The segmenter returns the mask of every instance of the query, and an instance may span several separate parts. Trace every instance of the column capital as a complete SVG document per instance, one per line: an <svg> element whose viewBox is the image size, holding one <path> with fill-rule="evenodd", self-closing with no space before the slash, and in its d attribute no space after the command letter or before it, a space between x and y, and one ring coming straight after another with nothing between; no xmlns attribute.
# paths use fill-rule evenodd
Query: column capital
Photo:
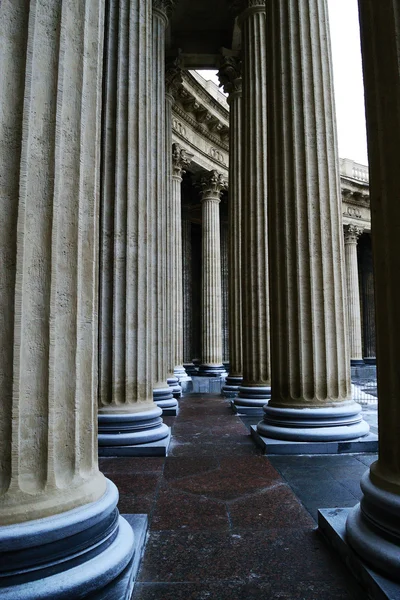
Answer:
<svg viewBox="0 0 400 600"><path fill-rule="evenodd" d="M175 6L177 0L152 0L153 14L156 14L165 20L165 24L167 25L168 21Z"/></svg>
<svg viewBox="0 0 400 600"><path fill-rule="evenodd" d="M343 230L344 228L344 238L345 244L357 244L357 242L359 238L362 234L364 230L365 229L357 225L350 224L348 225L344 225Z"/></svg>
<svg viewBox="0 0 400 600"><path fill-rule="evenodd" d="M201 181L202 191L201 193L202 195L201 201L210 200L214 201L219 203L221 199L221 195L223 191L227 189L227 181L223 175L216 170L212 170L202 177Z"/></svg>
<svg viewBox="0 0 400 600"><path fill-rule="evenodd" d="M172 146L172 156L173 176L181 179L182 175L185 171L185 167L189 165L194 155L188 152L177 143L173 143Z"/></svg>
<svg viewBox="0 0 400 600"><path fill-rule="evenodd" d="M260 12L265 12L266 8L266 0L233 0L230 5L231 12L239 18L239 26L242 21L250 16L255 13Z"/></svg>
<svg viewBox="0 0 400 600"><path fill-rule="evenodd" d="M165 86L166 94L171 96L171 97L174 102L179 91L182 87L182 60L180 52L175 56L167 57L165 68Z"/></svg>
<svg viewBox="0 0 400 600"><path fill-rule="evenodd" d="M242 93L242 83L241 72L242 62L240 57L232 56L223 56L221 62L218 74L220 85L223 89L225 93L229 94L229 101L234 95Z"/></svg>

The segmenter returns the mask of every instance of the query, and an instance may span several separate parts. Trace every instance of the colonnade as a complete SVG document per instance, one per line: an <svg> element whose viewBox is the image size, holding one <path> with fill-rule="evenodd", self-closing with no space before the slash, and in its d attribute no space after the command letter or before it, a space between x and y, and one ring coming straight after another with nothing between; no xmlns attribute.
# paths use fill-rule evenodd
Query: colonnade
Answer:
<svg viewBox="0 0 400 600"><path fill-rule="evenodd" d="M23 0L0 5L0 62L4 80L0 90L1 173L0 278L1 337L0 372L2 411L0 422L0 576L8 579L1 592L5 599L74 597L129 598L136 542L131 527L118 515L116 487L99 472L97 458L97 413L100 453L130 455L149 444L167 447L170 429L161 421L162 409L176 407L177 380L187 359L182 344L183 292L174 293L174 275L187 287L179 250L188 246L187 233L180 228L179 178L190 157L173 145L167 133L171 103L165 83L165 33L172 1L110 0L104 15L104 3L93 0L38 0L27 9ZM244 411L264 407L264 417L257 427L260 435L285 440L322 441L355 439L369 430L350 394L350 359L359 360L362 326L359 311L356 241L361 232L348 227L343 241L329 36L326 0L251 0L235 3L242 35L240 72L235 55L226 63L231 109L230 298L230 371L227 386L238 387L237 407ZM367 563L392 577L399 572L400 453L399 422L400 312L398 308L400 260L399 209L400 180L397 157L400 142L400 9L397 1L359 0L366 93L375 288L380 440L379 458L362 480L363 500L347 520L348 541ZM221 315L222 309L219 203L227 181L214 170L202 181L203 245L202 275L203 313L201 370L206 376L224 373Z"/></svg>

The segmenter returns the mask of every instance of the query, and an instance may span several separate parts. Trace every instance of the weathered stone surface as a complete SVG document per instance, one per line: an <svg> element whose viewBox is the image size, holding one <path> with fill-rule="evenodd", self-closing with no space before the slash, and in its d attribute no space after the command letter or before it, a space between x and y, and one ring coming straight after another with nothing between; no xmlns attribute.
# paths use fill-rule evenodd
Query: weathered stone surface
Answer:
<svg viewBox="0 0 400 600"><path fill-rule="evenodd" d="M361 317L361 310L359 290L359 281L357 255L357 242L363 231L362 228L352 225L344 225L344 232L345 262L346 268L347 304L349 347L350 357L351 361L355 361L362 362L363 355L362 350Z"/></svg>

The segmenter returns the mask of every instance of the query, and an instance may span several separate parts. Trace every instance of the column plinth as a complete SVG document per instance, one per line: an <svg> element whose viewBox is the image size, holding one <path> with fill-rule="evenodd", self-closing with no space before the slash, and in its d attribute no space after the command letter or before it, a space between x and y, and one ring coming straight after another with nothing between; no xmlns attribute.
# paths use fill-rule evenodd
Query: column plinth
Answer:
<svg viewBox="0 0 400 600"><path fill-rule="evenodd" d="M347 541L367 565L391 579L400 582L400 402L400 379L398 373L400 354L400 314L399 305L400 283L400 239L398 227L400 220L400 206L398 202L400 191L400 175L398 165L398 150L400 142L400 60L399 38L400 6L396 0L378 3L373 0L364 0L359 3L361 38L365 91L370 179L371 225L375 283L377 383L379 402L378 406L379 452L378 459L362 478L361 485L363 496L360 504L353 508L347 520Z"/></svg>
<svg viewBox="0 0 400 600"><path fill-rule="evenodd" d="M151 5L148 0L139 0L133 4L127 0L110 3L107 25L104 84L102 160L101 215L100 239L101 243L99 361L99 454L121 454L132 455L135 447L147 442L162 442L169 437L169 429L160 419L162 411L153 401L152 383L154 379L153 306L155 238L151 231L155 220L155 204L152 186L152 92L147 86L152 73L152 26ZM131 143L129 139L144 140L143 147Z"/></svg>
<svg viewBox="0 0 400 600"><path fill-rule="evenodd" d="M202 183L203 187L201 200L202 206L202 360L199 370L199 375L210 376L220 376L226 374L222 361L222 295L221 274L220 227L219 206L222 192L226 189L227 183L222 175L216 171L212 171L204 177Z"/></svg>
<svg viewBox="0 0 400 600"><path fill-rule="evenodd" d="M243 381L239 389L239 394L234 403L237 411L243 413L262 413L262 409L270 397L270 342L269 319L268 258L267 212L267 117L266 94L266 25L265 0L253 0L246 3L248 6L239 19L242 33L242 113L243 117L242 140L243 154L241 158L243 175L241 220L242 224L241 242L242 246L241 282L242 288L242 341Z"/></svg>
<svg viewBox="0 0 400 600"><path fill-rule="evenodd" d="M359 291L359 282L357 252L357 243L359 238L363 232L363 229L354 225L344 225L344 237L345 259L346 270L347 304L348 326L350 361L352 366L360 365L364 364L363 358L362 347L361 318L361 309Z"/></svg>
<svg viewBox="0 0 400 600"><path fill-rule="evenodd" d="M358 438L368 433L370 427L362 419L360 406L352 401L346 320L344 257L339 179L327 5L325 0L279 0L267 4L267 31L268 147L268 193L271 311L271 398L264 410L264 419L257 427L259 434L267 438L302 441L338 441Z"/></svg>
<svg viewBox="0 0 400 600"><path fill-rule="evenodd" d="M243 379L242 370L242 297L241 283L242 279L241 264L242 240L242 145L242 92L241 63L240 59L233 57L225 57L220 68L219 75L220 82L228 96L230 110L229 170L228 234L228 316L229 338L229 373L221 393L226 397L236 397Z"/></svg>
<svg viewBox="0 0 400 600"><path fill-rule="evenodd" d="M154 400L159 407L168 412L176 410L178 404L173 395L181 396L181 389L173 373L173 366L169 364L171 359L171 331L169 285L170 274L168 270L171 251L168 227L169 218L168 213L168 202L170 198L171 156L170 152L171 140L168 149L168 161L167 157L167 125L166 102L165 67L165 33L168 22L168 17L173 5L173 0L153 0L153 37L152 42L153 64L153 116L154 124L153 161L154 175L153 190L156 206L154 226L154 233L156 249L156 273L154 289L154 316L153 320L154 334ZM169 136L172 136L171 114L168 109L170 129Z"/></svg>
<svg viewBox="0 0 400 600"><path fill-rule="evenodd" d="M1 406L0 431L0 594L3 599L78 598L89 592L93 598L128 597L131 591L129 566L135 550L132 528L117 513L118 489L98 471L96 411L97 379L97 307L99 150L104 13L103 4L93 0L63 4L56 0L29 2L7 2L0 5L0 67L3 79L0 88L0 262L0 384Z"/></svg>

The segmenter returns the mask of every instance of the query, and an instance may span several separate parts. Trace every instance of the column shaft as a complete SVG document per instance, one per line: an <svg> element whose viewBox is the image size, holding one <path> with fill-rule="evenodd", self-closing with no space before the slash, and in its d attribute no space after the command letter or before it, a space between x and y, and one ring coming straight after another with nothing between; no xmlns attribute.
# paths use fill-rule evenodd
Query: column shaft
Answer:
<svg viewBox="0 0 400 600"><path fill-rule="evenodd" d="M271 313L272 386L271 400L265 410L264 423L259 424L258 431L267 437L286 439L327 441L356 438L368 432L368 427L360 415L361 407L351 401L350 370L346 324L345 285L340 193L328 17L326 0L278 0L268 4L267 14L268 131L269 170L268 174ZM319 426L306 426L315 420Z"/></svg>
<svg viewBox="0 0 400 600"><path fill-rule="evenodd" d="M153 135L152 126L152 49L151 4L147 1L112 0L108 5L105 59L102 160L101 213L100 330L99 443L101 453L108 453L107 447L120 447L119 454L128 447L143 442L144 423L147 419L151 433L146 441L154 441L165 438L169 429L160 420L161 410L153 403L154 357L153 333L155 236L153 230L155 219L155 205L153 193L152 146Z"/></svg>
<svg viewBox="0 0 400 600"><path fill-rule="evenodd" d="M228 225L227 221L221 219L220 225L221 225L220 231L221 249L221 274L222 296L222 334L223 354L222 352L224 366L229 363L229 340L228 317L229 294L228 289L228 242Z"/></svg>
<svg viewBox="0 0 400 600"><path fill-rule="evenodd" d="M213 171L203 180L202 205L202 358L201 373L207 375L219 375L224 372L222 361L222 294L221 271L220 234L219 205L221 192L226 188L226 182L219 173Z"/></svg>
<svg viewBox="0 0 400 600"><path fill-rule="evenodd" d="M266 84L266 27L265 0L247 2L248 7L241 16L243 62L242 67L242 130L244 151L242 158L243 179L242 186L242 281L242 331L243 353L243 383L239 390L239 396L234 403L243 412L248 410L259 412L270 396L270 346L267 223L267 107Z"/></svg>
<svg viewBox="0 0 400 600"><path fill-rule="evenodd" d="M362 308L363 318L362 322L363 328L363 355L364 361L368 364L375 364L376 360L376 344L375 321L374 281L374 277L370 236L368 236L366 241L363 245L361 251L361 280Z"/></svg>
<svg viewBox="0 0 400 600"><path fill-rule="evenodd" d="M242 248L242 180L243 176L242 153L242 91L241 64L239 58L225 57L220 68L219 77L225 92L229 94L228 101L230 108L229 170L228 226L228 317L229 339L229 373L223 392L224 396L236 396L238 392L238 387L242 380L242 268L241 264Z"/></svg>
<svg viewBox="0 0 400 600"><path fill-rule="evenodd" d="M363 230L360 228L352 225L344 226L344 237L345 257L346 273L348 326L350 359L352 364L356 364L363 363L362 356L361 310L359 290L359 281L357 251L357 241Z"/></svg>
<svg viewBox="0 0 400 600"><path fill-rule="evenodd" d="M193 343L192 345L193 331L192 288L192 241L191 236L192 225L189 216L189 209L183 205L182 210L182 257L183 263L182 267L183 271L183 361L187 372L187 365L193 365L191 369L192 373L194 366L192 362L193 356Z"/></svg>
<svg viewBox="0 0 400 600"><path fill-rule="evenodd" d="M0 281L0 301L2 316L0 347L0 382L2 409L0 424L0 521L3 525L56 514L98 499L105 491L106 483L97 466L97 433L95 425L97 314L97 235L101 72L99 66L102 43L103 10L97 2L72 3L63 8L59 2L37 1L30 11L20 2L0 6L1 69L3 80L0 91L1 168Z"/></svg>
<svg viewBox="0 0 400 600"><path fill-rule="evenodd" d="M398 163L398 152L400 140L400 6L397 0L389 0L377 3L373 0L360 0L359 5L365 91L370 178L371 223L375 284L378 397L379 458L361 480L361 487L364 495L359 505L350 513L347 523L347 537L349 542L367 563L390 578L400 581L400 529L398 516L400 512L400 383L399 372L400 350L400 314L399 305L400 283L400 237L399 233L400 213L400 175Z"/></svg>

